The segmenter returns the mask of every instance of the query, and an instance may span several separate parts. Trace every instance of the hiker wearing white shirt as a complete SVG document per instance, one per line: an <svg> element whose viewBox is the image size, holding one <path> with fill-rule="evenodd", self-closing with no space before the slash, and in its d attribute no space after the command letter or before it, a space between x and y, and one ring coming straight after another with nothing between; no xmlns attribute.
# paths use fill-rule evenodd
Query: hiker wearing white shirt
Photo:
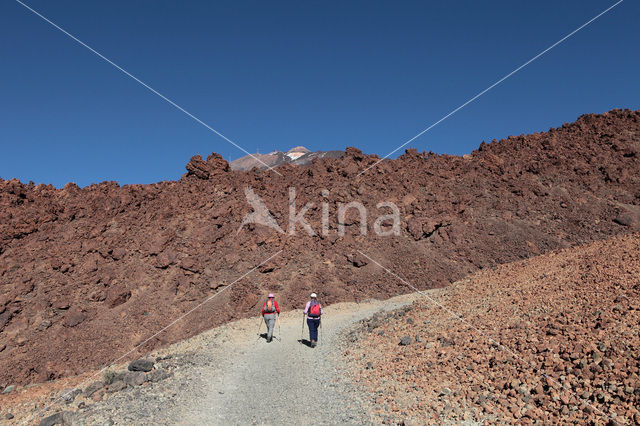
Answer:
<svg viewBox="0 0 640 426"><path fill-rule="evenodd" d="M318 329L320 325L321 321L321 316L323 313L323 309L321 305L317 300L317 296L314 292L311 295L311 300L306 303L303 314L307 316L307 323L309 330L309 336L311 348L317 346L318 334Z"/></svg>

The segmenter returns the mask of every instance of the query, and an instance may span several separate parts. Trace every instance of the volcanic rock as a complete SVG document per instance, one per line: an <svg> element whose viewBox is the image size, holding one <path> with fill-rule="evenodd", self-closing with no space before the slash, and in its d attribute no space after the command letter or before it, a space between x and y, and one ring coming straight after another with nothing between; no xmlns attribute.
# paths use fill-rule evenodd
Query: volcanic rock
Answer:
<svg viewBox="0 0 640 426"><path fill-rule="evenodd" d="M128 385L134 387L132 386L137 386L141 385L146 381L146 377L143 371L132 371L124 375L124 382Z"/></svg>
<svg viewBox="0 0 640 426"><path fill-rule="evenodd" d="M83 391L83 395L87 397L87 398L92 396L95 392L103 388L105 384L101 381L96 381L91 384Z"/></svg>
<svg viewBox="0 0 640 426"><path fill-rule="evenodd" d="M58 412L43 419L39 422L39 426L44 426L65 425L69 425L73 424L74 414L71 412L66 411L62 412Z"/></svg>
<svg viewBox="0 0 640 426"><path fill-rule="evenodd" d="M640 309L612 309L624 303L640 307L640 287L636 278L640 275L640 233L575 247L562 249L533 258L474 273L451 287L430 292L432 296L416 299L410 312L398 311L392 316L398 319L409 316L414 321L387 321L380 325L386 334L364 333L362 339L349 344L353 378L367 392L380 392L402 408L394 409L380 405L379 416L423 417L425 423L462 422L470 419L481 423L491 414L493 423L507 424L528 421L547 423L605 424L614 418L625 424L632 423L640 414L640 361L638 350L640 339L637 329ZM406 345L399 357L398 340L409 338L408 332L436 335L439 343L429 351L419 345ZM451 409L443 411L433 394L442 396ZM608 325L605 330L594 329L594 323L608 318ZM359 327L367 327L364 320Z"/></svg>
<svg viewBox="0 0 640 426"><path fill-rule="evenodd" d="M366 257L359 253L354 253L347 256L347 260L353 265L359 268L368 264L368 261Z"/></svg>
<svg viewBox="0 0 640 426"><path fill-rule="evenodd" d="M192 175L198 178L205 180L217 175L228 172L230 170L228 162L222 158L222 156L216 153L212 153L205 162L200 155L193 156L186 166L187 172L188 170L187 177Z"/></svg>
<svg viewBox="0 0 640 426"><path fill-rule="evenodd" d="M109 393L113 393L118 392L127 388L127 384L122 380L117 380L112 383L106 387L106 392Z"/></svg>
<svg viewBox="0 0 640 426"><path fill-rule="evenodd" d="M403 346L407 346L411 344L413 341L411 337L409 336L403 336L400 340L399 345Z"/></svg>
<svg viewBox="0 0 640 426"><path fill-rule="evenodd" d="M139 359L134 361L129 364L128 369L130 371L134 371L147 372L152 370L154 365L154 362L150 360L143 359Z"/></svg>
<svg viewBox="0 0 640 426"><path fill-rule="evenodd" d="M69 327L74 327L78 325L83 322L86 318L84 314L82 312L78 311L72 311L67 314L64 321L64 326Z"/></svg>
<svg viewBox="0 0 640 426"><path fill-rule="evenodd" d="M150 382L158 382L163 380L169 377L169 374L162 370L158 369L159 370L153 370L147 373L146 375L146 379Z"/></svg>

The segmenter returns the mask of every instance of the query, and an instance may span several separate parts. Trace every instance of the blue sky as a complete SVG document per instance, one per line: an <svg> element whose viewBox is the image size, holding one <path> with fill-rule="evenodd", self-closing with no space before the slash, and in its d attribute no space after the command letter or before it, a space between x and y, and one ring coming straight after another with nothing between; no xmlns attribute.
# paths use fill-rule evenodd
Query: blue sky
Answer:
<svg viewBox="0 0 640 426"><path fill-rule="evenodd" d="M501 1L401 2L230 2L145 0L108 2L24 0L29 5L249 151L262 152L302 145L314 150L344 149L347 145L384 155L615 2L611 1L561 1L523 2ZM62 186L71 180L82 186L109 179L124 184L179 179L190 156L216 151L233 160L244 154L12 0L0 1L0 177ZM576 119L582 113L603 112L616 107L640 109L640 25L640 2L628 0L409 145L418 149L453 154L469 153L485 140L545 130Z"/></svg>

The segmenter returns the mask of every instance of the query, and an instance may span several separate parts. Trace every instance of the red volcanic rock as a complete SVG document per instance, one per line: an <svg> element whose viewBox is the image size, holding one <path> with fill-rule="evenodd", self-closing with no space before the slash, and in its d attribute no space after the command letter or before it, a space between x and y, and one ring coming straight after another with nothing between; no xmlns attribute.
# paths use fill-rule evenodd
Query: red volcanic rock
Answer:
<svg viewBox="0 0 640 426"><path fill-rule="evenodd" d="M359 253L355 253L347 256L347 260L352 264L357 267L361 267L367 265L368 261L366 257Z"/></svg>
<svg viewBox="0 0 640 426"><path fill-rule="evenodd" d="M84 314L82 312L76 311L70 311L66 316L64 322L64 326L67 327L74 327L78 325L83 322L86 318Z"/></svg>
<svg viewBox="0 0 640 426"><path fill-rule="evenodd" d="M205 162L200 155L193 156L186 166L187 172L188 170L187 177L192 175L201 179L206 180L218 174L227 172L230 170L228 162L219 154L215 153L212 153Z"/></svg>
<svg viewBox="0 0 640 426"><path fill-rule="evenodd" d="M593 424L611 424L612 417L621 424L635 424L640 417L640 336L637 331L640 314L640 233L553 252L473 274L452 286L433 293L396 312L382 313L363 321L348 334L349 350L345 355L350 362L353 377L374 400L379 394L398 405L396 410L389 405L378 405L378 415L392 424L401 424L403 418L413 418L429 424L461 423L465 420L502 424L539 422Z"/></svg>
<svg viewBox="0 0 640 426"><path fill-rule="evenodd" d="M110 287L109 288L106 293L106 298L105 300L106 304L109 308L113 308L122 304L126 302L131 296L131 292L127 289L126 285L122 283L118 283Z"/></svg>
<svg viewBox="0 0 640 426"><path fill-rule="evenodd" d="M628 210L624 210L617 215L613 220L616 223L620 225L636 228L640 228L640 213ZM635 210L640 210L640 207L636 207Z"/></svg>
<svg viewBox="0 0 640 426"><path fill-rule="evenodd" d="M366 173L358 174L380 159L354 148L334 156L305 153L274 171L231 171L227 162L218 155L192 157L182 180L144 185L124 185L107 181L82 188L70 183L60 190L48 185L23 184L17 180L0 180L0 346L5 345L0 362L0 381L20 384L82 372L106 364L144 339L139 330L153 332L241 277L230 292L215 300L215 316L208 310L194 310L184 324L178 324L144 345L142 352L188 337L234 318L256 314L265 295L276 291L282 310L302 306L311 289L318 289L326 303L381 298L410 290L381 273L382 269L357 253L361 251L421 289L444 286L473 272L558 249L635 231L640 191L640 112L616 110L603 114L582 116L575 122L550 131L491 142L464 158L409 150L398 159L382 161ZM390 231L393 221L376 221L392 211L384 203L396 205L399 235L378 235L375 230ZM610 331L613 312L603 314L592 324L597 335ZM362 222L357 208L349 208L341 227L338 218L339 208L355 201L366 209ZM307 205L303 218L316 235L310 235L299 221L290 234L289 215L297 216ZM553 338L572 334L570 329L558 327L549 330ZM82 313L84 320L69 328L72 309ZM290 188L296 189L295 210L290 209ZM253 193L260 203L250 204L246 198ZM593 369L603 368L601 360ZM584 362L590 372L589 357ZM414 343L406 348L423 347Z"/></svg>

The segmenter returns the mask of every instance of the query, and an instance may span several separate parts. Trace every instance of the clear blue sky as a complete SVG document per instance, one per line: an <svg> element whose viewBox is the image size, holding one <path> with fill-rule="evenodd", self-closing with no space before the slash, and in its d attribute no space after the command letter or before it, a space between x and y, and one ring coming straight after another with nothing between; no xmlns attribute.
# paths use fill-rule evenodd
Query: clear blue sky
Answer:
<svg viewBox="0 0 640 426"><path fill-rule="evenodd" d="M523 2L518 1L360 2L230 2L149 0L123 1L24 0L26 3L251 152L283 151L300 144L317 151L355 146L369 153L385 154L615 2L594 0ZM82 186L106 180L128 183L147 183L180 177L190 156L214 151L234 160L244 154L12 0L0 1L0 177L62 185L71 180ZM441 153L462 154L472 151L484 140L543 130L574 120L582 113L603 112L616 107L640 109L640 2L628 0L417 140L409 146Z"/></svg>

